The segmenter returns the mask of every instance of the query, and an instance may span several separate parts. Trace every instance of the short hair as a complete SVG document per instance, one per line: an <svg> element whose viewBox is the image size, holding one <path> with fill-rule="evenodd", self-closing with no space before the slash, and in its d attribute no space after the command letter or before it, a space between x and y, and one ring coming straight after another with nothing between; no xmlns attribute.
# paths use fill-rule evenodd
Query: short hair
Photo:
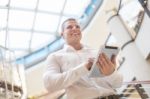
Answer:
<svg viewBox="0 0 150 99"><path fill-rule="evenodd" d="M64 27L66 22L71 21L78 21L74 18L70 18L66 19L62 24L61 27L61 32L64 31Z"/></svg>

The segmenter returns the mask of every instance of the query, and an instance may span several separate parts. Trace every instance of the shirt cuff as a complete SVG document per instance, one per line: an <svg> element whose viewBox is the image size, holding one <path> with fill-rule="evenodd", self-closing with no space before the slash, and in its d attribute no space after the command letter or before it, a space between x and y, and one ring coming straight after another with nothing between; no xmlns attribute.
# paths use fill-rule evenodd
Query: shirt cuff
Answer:
<svg viewBox="0 0 150 99"><path fill-rule="evenodd" d="M117 75L117 70L116 70L110 75L106 76L107 78L111 78Z"/></svg>

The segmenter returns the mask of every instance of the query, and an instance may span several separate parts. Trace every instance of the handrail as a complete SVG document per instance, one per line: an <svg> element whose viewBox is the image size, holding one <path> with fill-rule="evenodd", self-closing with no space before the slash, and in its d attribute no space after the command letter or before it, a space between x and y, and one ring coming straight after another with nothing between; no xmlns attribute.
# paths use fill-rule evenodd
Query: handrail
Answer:
<svg viewBox="0 0 150 99"><path fill-rule="evenodd" d="M6 83L8 87L8 89L9 91L14 90L12 91L19 92L22 94L23 92L22 88L19 86L10 84L9 82ZM5 89L6 88L5 84L5 82L0 80L0 88L4 88ZM13 88L12 89L12 87L13 87Z"/></svg>
<svg viewBox="0 0 150 99"><path fill-rule="evenodd" d="M138 80L139 81L135 81L123 82L123 85L127 85L132 84L136 85L137 84L150 84L150 80L146 80L142 81ZM28 97L28 99L38 99L45 96L49 95L49 93L47 91L46 93L42 93L42 94L31 97ZM58 95L60 95L65 93L66 92L62 90L62 91L55 92L58 94L58 92L62 93ZM123 93L126 94L131 94L129 93ZM129 89L133 89L131 88L129 88ZM56 93L51 93L54 94ZM149 88L150 88L150 87L149 86ZM128 89L128 88L127 88L127 89Z"/></svg>
<svg viewBox="0 0 150 99"><path fill-rule="evenodd" d="M55 91L57 92L51 93L45 92L41 94L32 96L30 96L26 99L41 99L42 97L55 98L57 97L58 98L62 96L65 92L64 88L63 90Z"/></svg>
<svg viewBox="0 0 150 99"><path fill-rule="evenodd" d="M134 84L150 84L150 80L146 80L142 81L139 80L135 81L123 82L123 85Z"/></svg>
<svg viewBox="0 0 150 99"><path fill-rule="evenodd" d="M150 80L146 80L140 81L142 80L136 80L136 78L133 78L133 80L128 82L123 82L122 86L123 85L127 85L127 87L123 90L122 90L120 94L119 92L119 97L132 97L133 94L135 95L134 93L131 92L134 92L136 91L139 98L140 99L145 99L149 98L149 95L148 95L146 90L145 89L145 87L143 87L143 84L150 84ZM150 88L150 87L146 87L146 89L148 88ZM131 95L130 93L131 93L133 93Z"/></svg>

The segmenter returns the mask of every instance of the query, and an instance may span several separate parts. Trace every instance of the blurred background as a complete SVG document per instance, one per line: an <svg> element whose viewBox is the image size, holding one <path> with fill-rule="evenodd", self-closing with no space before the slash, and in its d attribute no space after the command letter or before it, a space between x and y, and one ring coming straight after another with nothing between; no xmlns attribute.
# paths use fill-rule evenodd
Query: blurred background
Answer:
<svg viewBox="0 0 150 99"><path fill-rule="evenodd" d="M118 71L123 74L124 78L124 82L121 88L117 89L118 95L124 99L148 99L150 96L150 44L147 42L150 42L150 27L150 0L0 0L0 99L66 99L62 96L65 94L65 90L61 90L52 94L49 94L44 87L42 77L44 71L46 67L45 60L47 55L62 48L64 42L59 34L61 30L60 28L63 21L71 17L76 19L80 22L83 35L82 43L97 49L102 45L117 46L121 49L118 58Z"/></svg>

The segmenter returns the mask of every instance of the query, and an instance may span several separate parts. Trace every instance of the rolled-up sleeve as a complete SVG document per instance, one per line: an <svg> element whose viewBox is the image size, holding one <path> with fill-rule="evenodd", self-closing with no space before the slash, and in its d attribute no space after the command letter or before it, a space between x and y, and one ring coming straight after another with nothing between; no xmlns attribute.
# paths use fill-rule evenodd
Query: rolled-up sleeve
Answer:
<svg viewBox="0 0 150 99"><path fill-rule="evenodd" d="M49 92L53 92L58 90L63 89L67 87L68 87L81 78L81 76L82 76L88 73L89 72L85 66L85 63L83 63L79 65L74 68L68 70L68 71L61 73L60 70L61 72L60 68L60 64L59 64L56 59L57 57L55 55L51 54L47 59L47 65L48 65L46 70L43 76L44 84L46 88Z"/></svg>
<svg viewBox="0 0 150 99"><path fill-rule="evenodd" d="M119 74L117 70L115 71L110 75L106 77L105 76L106 81L110 84L108 85L111 85L112 88L116 88L121 87L123 80L123 76L120 74Z"/></svg>

